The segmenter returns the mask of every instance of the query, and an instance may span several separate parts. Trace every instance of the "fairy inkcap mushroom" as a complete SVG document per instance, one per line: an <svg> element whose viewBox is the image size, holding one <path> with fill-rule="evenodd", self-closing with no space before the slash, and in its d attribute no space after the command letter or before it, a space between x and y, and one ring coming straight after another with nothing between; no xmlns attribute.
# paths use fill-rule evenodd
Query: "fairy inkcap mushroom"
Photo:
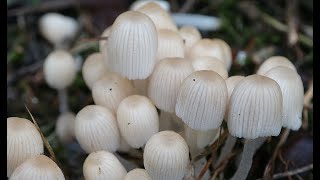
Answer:
<svg viewBox="0 0 320 180"><path fill-rule="evenodd" d="M189 153L188 146L184 139L178 134L172 131L162 131L155 134L150 138L145 147L143 155L144 165L146 170L153 180L169 180L167 179L175 180L182 179L185 173L187 166L189 162Z"/></svg>
<svg viewBox="0 0 320 180"><path fill-rule="evenodd" d="M184 46L182 37L176 32L171 30L165 29L162 29L158 30L158 42L157 61L163 60L161 59L165 58L174 57L179 57L183 58L184 56Z"/></svg>
<svg viewBox="0 0 320 180"><path fill-rule="evenodd" d="M35 180L45 180L43 179L52 180L63 180L65 179L63 174L61 170L53 160L44 155L35 155L25 161L15 169L10 178L10 180L26 180L30 179Z"/></svg>
<svg viewBox="0 0 320 180"><path fill-rule="evenodd" d="M179 33L182 38L184 42L185 52L188 52L194 44L202 38L200 32L193 26L184 26L179 29Z"/></svg>
<svg viewBox="0 0 320 180"><path fill-rule="evenodd" d="M62 143L71 143L74 138L75 137L74 132L75 114L71 112L66 112L60 115L59 116L56 122L56 126L55 131L59 139Z"/></svg>
<svg viewBox="0 0 320 180"><path fill-rule="evenodd" d="M134 148L138 148L143 147L148 140L151 136L159 131L159 119L158 114L156 108L153 104L147 97L139 95L133 95L128 97L121 101L117 110L117 120L119 129L121 134L126 141L130 146Z"/></svg>
<svg viewBox="0 0 320 180"><path fill-rule="evenodd" d="M280 56L272 56L264 61L260 66L256 74L263 75L271 69L276 67L279 66L283 66L291 69L295 71L296 71L296 69L292 62L288 59L286 57Z"/></svg>
<svg viewBox="0 0 320 180"><path fill-rule="evenodd" d="M110 66L110 70L116 72L130 80L141 79L146 79L152 72L156 62L156 56L158 43L157 38L157 32L154 24L150 18L146 15L142 13L135 11L128 11L119 15L116 19L112 26L110 34L107 41L107 50L108 62Z"/></svg>
<svg viewBox="0 0 320 180"><path fill-rule="evenodd" d="M223 63L218 59L214 57L204 56L199 56L201 57L196 57L190 58L192 62L192 65L195 71L205 70L209 70L214 71L220 75L223 79L227 79L228 77L228 71Z"/></svg>
<svg viewBox="0 0 320 180"><path fill-rule="evenodd" d="M43 142L40 134L34 124L30 121L26 119L17 117L8 117L7 120L7 176L8 178L17 166L18 166L27 159L35 155L41 155L44 151Z"/></svg>
<svg viewBox="0 0 320 180"><path fill-rule="evenodd" d="M115 152L119 148L120 142L120 134L117 125L116 119L113 113L107 108L97 105L88 105L79 111L76 116L75 125L74 130L75 128L75 136L79 143L82 148L88 153L100 150L106 150L111 152Z"/></svg>
<svg viewBox="0 0 320 180"><path fill-rule="evenodd" d="M150 0L137 0L133 2L130 6L130 10L136 11L138 9L148 3L150 3ZM161 8L169 12L170 12L170 5L168 1L162 0L152 0L153 3L157 3Z"/></svg>
<svg viewBox="0 0 320 180"><path fill-rule="evenodd" d="M123 180L127 173L126 169L124 167L120 162L115 155L109 152L105 151L97 151L89 154L89 155L86 159L83 165L83 175L86 180L103 180L107 179L112 180Z"/></svg>
<svg viewBox="0 0 320 180"><path fill-rule="evenodd" d="M127 173L127 174L124 179L125 180L139 180L137 179L142 180L152 180L152 179L145 169L137 168L135 169L134 169Z"/></svg>

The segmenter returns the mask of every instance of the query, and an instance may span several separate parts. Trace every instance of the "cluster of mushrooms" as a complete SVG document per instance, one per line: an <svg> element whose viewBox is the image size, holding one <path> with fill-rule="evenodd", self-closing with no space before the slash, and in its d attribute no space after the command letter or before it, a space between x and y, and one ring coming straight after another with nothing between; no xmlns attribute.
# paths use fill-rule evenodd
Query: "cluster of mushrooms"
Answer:
<svg viewBox="0 0 320 180"><path fill-rule="evenodd" d="M255 151L261 146L267 137L279 135L282 127L294 130L300 129L304 90L302 81L293 64L286 57L274 56L264 61L256 73L248 76L227 76L232 63L231 48L224 40L203 38L197 29L191 26L185 26L178 29L168 12L156 3L149 2L119 15L111 26L104 31L102 36L107 38L99 42L100 51L89 55L82 66L82 74L85 82L90 89L95 104L86 106L75 115L64 106L57 121L56 132L62 143L69 143L76 139L82 149L89 154L83 165L83 175L86 180L108 179L113 180L131 179L176 180L183 179L187 172L187 167L193 158L218 139L220 131L228 131L229 135L215 165L220 161L232 150L237 138L245 138L241 161L232 179L243 180L247 177ZM7 176L11 179L65 179L61 170L54 161L44 155L44 146L40 133L32 122L24 118L10 117L7 120ZM57 14L52 13L43 19L41 33L57 48L45 59L44 70L45 79L49 86L58 90L61 95L60 101L66 98L65 89L72 83L77 71L75 59L63 46L66 39L71 39L78 26L69 19L61 23ZM140 148L143 152L143 163L145 169L137 168L128 172L113 153L118 152L126 152ZM206 161L205 156L201 161L194 163L195 177ZM67 28L47 27L45 18ZM208 171L202 179L207 179L211 176ZM227 124L227 129L222 128L223 119ZM51 29L55 29L54 33L45 33Z"/></svg>

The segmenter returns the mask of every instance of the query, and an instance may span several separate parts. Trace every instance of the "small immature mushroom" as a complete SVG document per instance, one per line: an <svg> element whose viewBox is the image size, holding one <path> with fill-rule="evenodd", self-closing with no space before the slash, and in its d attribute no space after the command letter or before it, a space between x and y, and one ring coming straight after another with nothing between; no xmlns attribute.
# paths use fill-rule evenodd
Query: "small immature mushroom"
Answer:
<svg viewBox="0 0 320 180"><path fill-rule="evenodd" d="M147 16L151 18L151 19L154 23L157 30L163 29L167 29L178 32L178 30L176 25L168 12L155 2L149 2L147 3L136 10L147 15Z"/></svg>
<svg viewBox="0 0 320 180"><path fill-rule="evenodd" d="M116 72L130 80L141 79L146 79L152 72L156 62L156 56L158 43L157 38L157 32L154 24L150 18L146 15L142 13L135 11L128 11L119 15L116 19L112 26L110 34L108 38L107 45L107 50L108 62L110 66L110 70Z"/></svg>
<svg viewBox="0 0 320 180"><path fill-rule="evenodd" d="M135 169L134 169L127 173L127 174L124 179L125 180L152 180L152 179L145 169L137 168Z"/></svg>
<svg viewBox="0 0 320 180"><path fill-rule="evenodd" d="M180 87L175 108L176 114L179 117L191 128L197 130L206 131L211 129L215 129L219 128L223 120L224 115L226 108L228 95L227 90L226 84L224 80L220 75L213 71L202 70L194 72L185 79Z"/></svg>
<svg viewBox="0 0 320 180"><path fill-rule="evenodd" d="M134 92L134 88L131 81L115 73L111 72L107 73L97 81L93 84L92 91L92 96L95 104L103 106L109 108L113 112L115 113L120 102L126 97L133 94Z"/></svg>
<svg viewBox="0 0 320 180"><path fill-rule="evenodd" d="M88 105L78 112L76 116L75 125L74 130L75 128L75 136L79 143L82 148L88 153L100 150L106 150L111 152L115 152L119 148L120 142L120 134L117 125L116 119L113 113L107 108L97 105Z"/></svg>
<svg viewBox="0 0 320 180"><path fill-rule="evenodd" d="M214 57L204 56L200 56L202 57L195 57L191 58L193 69L194 67L195 71L205 70L209 70L214 71L220 75L223 79L227 79L228 77L228 71L223 63L218 59Z"/></svg>
<svg viewBox="0 0 320 180"><path fill-rule="evenodd" d="M279 66L283 66L291 69L295 71L296 71L296 69L292 62L288 59L286 57L280 56L272 56L264 61L260 66L256 74L263 75L271 69Z"/></svg>
<svg viewBox="0 0 320 180"><path fill-rule="evenodd" d="M153 180L177 180L182 179L184 175L189 162L189 153L188 146L184 139L178 134L172 131L162 131L157 133L150 138L145 147L143 155L144 165L146 170Z"/></svg>
<svg viewBox="0 0 320 180"><path fill-rule="evenodd" d="M44 151L43 142L40 134L34 124L30 121L26 119L17 117L8 117L7 120L7 176L8 178L17 166L18 166L27 159L35 155L42 154Z"/></svg>
<svg viewBox="0 0 320 180"><path fill-rule="evenodd" d="M15 169L10 178L10 180L40 180L45 180L43 179L50 180L63 180L65 179L63 174L61 170L53 160L44 155L35 155L25 161Z"/></svg>
<svg viewBox="0 0 320 180"><path fill-rule="evenodd" d="M71 112L65 112L59 116L56 122L56 126L55 131L59 139L62 143L69 143L73 141L75 136L74 133L74 132L75 114Z"/></svg>
<svg viewBox="0 0 320 180"><path fill-rule="evenodd" d="M85 179L88 180L106 180L104 179L113 180L123 180L127 173L126 169L124 167L120 162L115 155L109 152L105 151L96 151L98 152L93 152L89 154L89 155L86 159L83 165L83 174Z"/></svg>
<svg viewBox="0 0 320 180"><path fill-rule="evenodd" d="M92 89L94 83L100 78L108 71L103 61L103 57L102 53L93 53L87 57L82 67L82 72L83 78L86 84L89 88L90 89Z"/></svg>
<svg viewBox="0 0 320 180"><path fill-rule="evenodd" d="M179 29L179 33L182 38L184 42L185 52L189 52L189 51L194 44L202 38L202 37L199 31L193 26L184 26Z"/></svg>
<svg viewBox="0 0 320 180"><path fill-rule="evenodd" d="M182 37L176 32L171 30L165 29L162 29L158 30L158 46L157 57L157 61L159 61L165 58L174 57L179 57L183 58L184 56L184 45Z"/></svg>
<svg viewBox="0 0 320 180"><path fill-rule="evenodd" d="M138 9L148 3L150 3L150 0L137 0L133 2L130 6L130 10L136 11ZM157 3L160 7L168 12L170 12L170 6L169 2L168 2L164 0L152 0L152 2Z"/></svg>
<svg viewBox="0 0 320 180"><path fill-rule="evenodd" d="M301 126L302 122L301 117L302 119L302 113L304 102L304 90L302 81L300 75L296 71L289 68L283 66L279 66L271 69L263 75L276 81L279 85L281 89L283 100L283 125L281 126L294 130L298 130Z"/></svg>
<svg viewBox="0 0 320 180"><path fill-rule="evenodd" d="M151 101L147 97L139 95L133 95L128 97L121 101L117 110L117 120L119 129L121 134L126 141L131 147L135 148L139 148L144 146L151 136L159 131L159 119L157 111L155 107Z"/></svg>

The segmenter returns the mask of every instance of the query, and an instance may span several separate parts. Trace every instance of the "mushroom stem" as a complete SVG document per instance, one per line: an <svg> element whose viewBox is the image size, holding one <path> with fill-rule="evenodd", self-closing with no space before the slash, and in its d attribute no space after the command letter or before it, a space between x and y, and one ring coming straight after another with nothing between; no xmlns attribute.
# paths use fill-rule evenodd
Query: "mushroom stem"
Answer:
<svg viewBox="0 0 320 180"><path fill-rule="evenodd" d="M236 142L237 138L233 136L230 134L229 134L224 146L222 147L220 156L219 157L214 166L215 166L215 169L227 155L230 154Z"/></svg>
<svg viewBox="0 0 320 180"><path fill-rule="evenodd" d="M261 138L251 139L247 139L244 145L244 147L241 160L237 170L236 172L230 180L244 180L246 179L251 168L252 162L253 157L256 151L264 142L267 138L268 137L259 137Z"/></svg>
<svg viewBox="0 0 320 180"><path fill-rule="evenodd" d="M69 111L68 100L67 92L66 88L65 88L58 90L59 106L60 115L61 114Z"/></svg>

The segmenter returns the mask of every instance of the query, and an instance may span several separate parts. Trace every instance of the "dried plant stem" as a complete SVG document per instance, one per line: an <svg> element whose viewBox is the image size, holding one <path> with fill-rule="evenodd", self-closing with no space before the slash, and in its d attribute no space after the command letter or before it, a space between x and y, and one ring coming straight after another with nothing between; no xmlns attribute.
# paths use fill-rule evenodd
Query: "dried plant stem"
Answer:
<svg viewBox="0 0 320 180"><path fill-rule="evenodd" d="M217 166L215 169L213 176L212 175L211 180L215 180L218 175L224 170L228 163L230 159L234 157L234 156L240 152L239 150L238 150L234 152L229 152L231 153L227 154L226 155Z"/></svg>
<svg viewBox="0 0 320 180"><path fill-rule="evenodd" d="M58 90L59 106L60 115L61 114L69 111L68 100L67 91L64 87L64 89Z"/></svg>
<svg viewBox="0 0 320 180"><path fill-rule="evenodd" d="M222 147L220 155L218 159L215 164L215 168L219 167L218 166L226 157L228 155L231 153L234 146L236 142L237 138L233 136L230 134L229 134L224 146Z"/></svg>
<svg viewBox="0 0 320 180"><path fill-rule="evenodd" d="M287 177L289 178L290 176L297 175L300 173L302 173L313 169L313 164L313 163L306 166L304 166L300 168L290 171L288 171L280 173L274 174L272 177L272 179L278 179L282 178ZM261 180L264 178L259 178L261 179L257 179L257 180Z"/></svg>

